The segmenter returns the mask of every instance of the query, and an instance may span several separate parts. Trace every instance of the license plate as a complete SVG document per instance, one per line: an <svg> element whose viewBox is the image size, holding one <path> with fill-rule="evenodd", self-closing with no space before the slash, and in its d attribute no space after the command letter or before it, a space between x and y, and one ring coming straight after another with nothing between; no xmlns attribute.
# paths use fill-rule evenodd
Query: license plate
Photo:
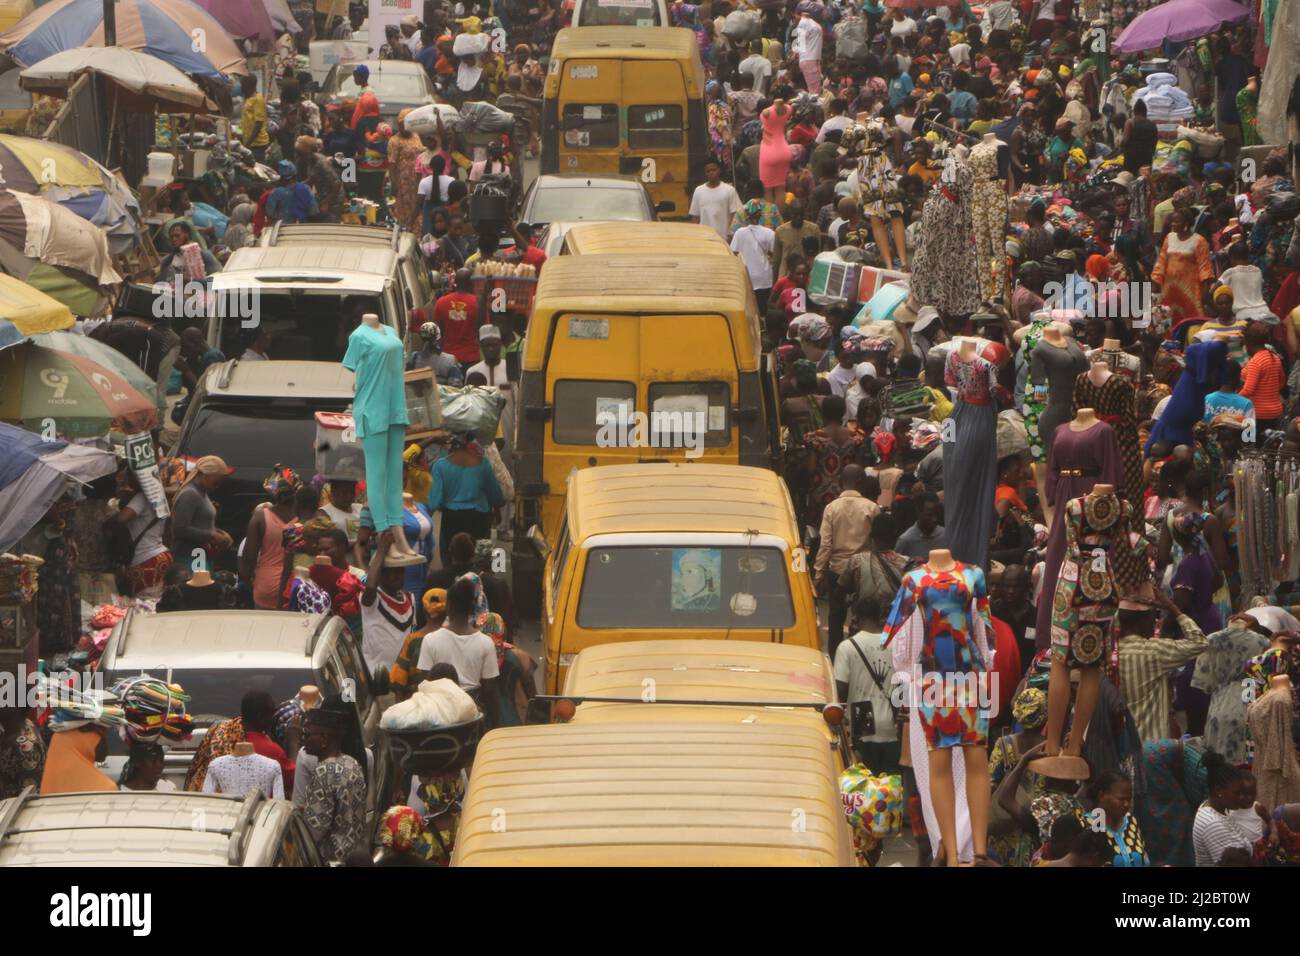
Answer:
<svg viewBox="0 0 1300 956"><path fill-rule="evenodd" d="M569 337L573 339L604 340L609 339L609 320L594 318L569 318Z"/></svg>

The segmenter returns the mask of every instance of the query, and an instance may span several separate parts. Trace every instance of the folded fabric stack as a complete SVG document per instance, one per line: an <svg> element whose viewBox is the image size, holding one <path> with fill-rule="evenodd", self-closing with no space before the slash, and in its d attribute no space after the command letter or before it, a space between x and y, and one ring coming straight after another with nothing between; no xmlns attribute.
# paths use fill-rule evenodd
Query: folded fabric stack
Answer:
<svg viewBox="0 0 1300 956"><path fill-rule="evenodd" d="M124 733L130 741L153 742L161 738L172 743L190 738L194 724L186 710L190 699L179 684L168 684L157 678L142 675L118 681L110 691L119 700L125 720Z"/></svg>
<svg viewBox="0 0 1300 956"><path fill-rule="evenodd" d="M54 732L76 729L90 725L108 727L123 726L126 722L125 711L119 699L111 693L81 689L55 680L46 675L41 675L35 683L35 697L39 709L50 711L46 725Z"/></svg>

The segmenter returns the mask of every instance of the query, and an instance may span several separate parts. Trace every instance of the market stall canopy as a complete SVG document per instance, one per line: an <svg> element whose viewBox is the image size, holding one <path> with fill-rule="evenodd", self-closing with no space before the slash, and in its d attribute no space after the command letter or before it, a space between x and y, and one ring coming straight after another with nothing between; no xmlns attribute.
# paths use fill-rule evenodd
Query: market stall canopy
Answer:
<svg viewBox="0 0 1300 956"><path fill-rule="evenodd" d="M15 330L21 337L61 331L75 326L75 316L68 307L41 291L10 275L0 274L0 348L13 342L6 342L5 326Z"/></svg>
<svg viewBox="0 0 1300 956"><path fill-rule="evenodd" d="M145 396L153 399L156 407L161 410L165 408L166 402L157 385L143 370L126 356L112 347L88 336L64 331L53 331L32 335L32 341L37 345L57 351L84 357L118 374Z"/></svg>
<svg viewBox="0 0 1300 956"><path fill-rule="evenodd" d="M47 440L43 436L0 422L0 552L11 550L42 518L53 504L65 494L68 480L86 483L114 473L118 467L114 453L100 449Z"/></svg>
<svg viewBox="0 0 1300 956"><path fill-rule="evenodd" d="M1233 23L1249 18L1251 10L1231 0L1170 0L1140 14L1127 26L1114 43L1114 50L1125 53L1137 52L1162 46L1166 42L1180 42L1199 38L1212 33L1225 23Z"/></svg>
<svg viewBox="0 0 1300 956"><path fill-rule="evenodd" d="M110 251L116 255L134 248L140 241L138 202L125 184L99 163L79 151L54 142L0 133L0 187L27 194L43 196L102 229L106 234Z"/></svg>
<svg viewBox="0 0 1300 956"><path fill-rule="evenodd" d="M40 197L9 190L0 190L0 269L54 298L77 314L88 317L100 315L110 304L122 277L113 268L106 237L101 230L63 207Z"/></svg>
<svg viewBox="0 0 1300 956"><path fill-rule="evenodd" d="M102 436L114 429L129 434L151 430L158 425L158 410L153 400L129 384L122 376L87 358L58 351L26 342L0 351L0 421L19 424L31 430L44 433L52 421L57 434L72 438L92 438Z"/></svg>
<svg viewBox="0 0 1300 956"><path fill-rule="evenodd" d="M193 81L172 65L148 54L120 47L98 49L82 47L61 52L21 71L19 85L30 92L65 97L68 90L83 73L94 73L104 78L108 88L109 102L114 108L134 112L208 113L217 111L217 107Z"/></svg>
<svg viewBox="0 0 1300 956"><path fill-rule="evenodd" d="M116 0L116 45L159 57L187 75L214 77L227 73L247 74L247 64L236 43L213 16L189 0ZM23 67L32 66L60 52L84 46L104 48L103 0L50 0L0 36L0 49Z"/></svg>
<svg viewBox="0 0 1300 956"><path fill-rule="evenodd" d="M192 0L219 22L231 37L242 40L265 41L274 41L278 35L268 7L264 0Z"/></svg>

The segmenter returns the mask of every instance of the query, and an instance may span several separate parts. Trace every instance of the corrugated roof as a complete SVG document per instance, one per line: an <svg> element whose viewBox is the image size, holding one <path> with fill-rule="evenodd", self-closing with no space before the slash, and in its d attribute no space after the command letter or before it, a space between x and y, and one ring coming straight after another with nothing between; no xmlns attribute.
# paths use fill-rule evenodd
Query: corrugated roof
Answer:
<svg viewBox="0 0 1300 956"><path fill-rule="evenodd" d="M742 533L748 531L774 535L796 544L799 539L791 500L781 477L765 469L736 465L713 465L691 462L604 466L576 471L569 490L571 533L578 542L594 535L633 532L689 532Z"/></svg>
<svg viewBox="0 0 1300 956"><path fill-rule="evenodd" d="M841 807L831 751L823 734L811 727L785 725L627 724L601 723L508 728L490 733L479 746L459 828L454 860L457 865L493 866L508 865L822 866L850 864L851 839Z"/></svg>

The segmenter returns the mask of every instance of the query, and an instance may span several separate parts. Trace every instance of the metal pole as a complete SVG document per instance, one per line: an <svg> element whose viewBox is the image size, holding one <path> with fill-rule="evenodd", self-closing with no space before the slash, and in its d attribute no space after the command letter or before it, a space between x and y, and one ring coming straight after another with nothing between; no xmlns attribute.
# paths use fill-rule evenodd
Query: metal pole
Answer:
<svg viewBox="0 0 1300 956"><path fill-rule="evenodd" d="M104 47L111 47L116 45L115 0L103 0Z"/></svg>

